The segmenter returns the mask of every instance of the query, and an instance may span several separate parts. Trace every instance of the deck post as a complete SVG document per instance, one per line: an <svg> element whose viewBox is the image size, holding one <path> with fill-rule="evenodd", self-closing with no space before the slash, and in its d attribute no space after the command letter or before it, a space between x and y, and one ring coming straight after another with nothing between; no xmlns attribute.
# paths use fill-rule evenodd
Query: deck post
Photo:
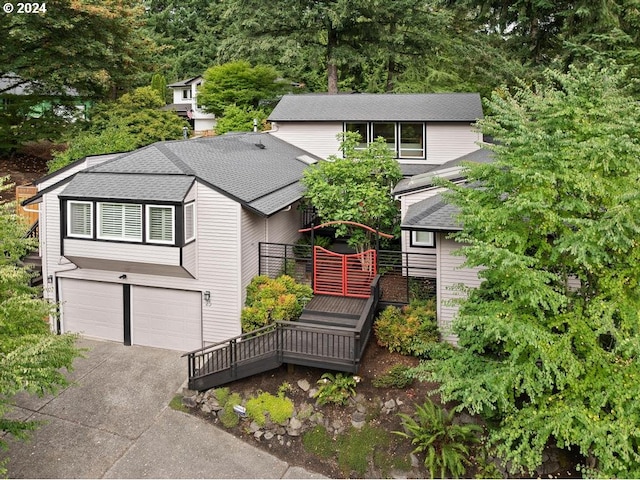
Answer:
<svg viewBox="0 0 640 480"><path fill-rule="evenodd" d="M232 339L229 343L230 365L229 365L231 373L232 378L236 378L237 373L236 344L236 339Z"/></svg>
<svg viewBox="0 0 640 480"><path fill-rule="evenodd" d="M314 292L315 290L315 239L314 235L315 229L315 224L312 220L311 227L310 235L311 249L311 269L312 273L311 280L311 287Z"/></svg>

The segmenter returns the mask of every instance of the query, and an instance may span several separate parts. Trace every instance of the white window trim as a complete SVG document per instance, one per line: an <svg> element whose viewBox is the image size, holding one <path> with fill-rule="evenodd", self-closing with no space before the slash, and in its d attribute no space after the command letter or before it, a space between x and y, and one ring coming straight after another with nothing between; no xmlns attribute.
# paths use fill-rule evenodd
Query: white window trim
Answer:
<svg viewBox="0 0 640 480"><path fill-rule="evenodd" d="M121 241L128 242L138 243L142 242L142 227L141 229L139 237L127 237L123 235L119 236L103 235L101 234L102 218L102 213L103 205L107 204L112 205L119 205L124 208L125 205L130 206L135 206L139 208L140 212L140 220L142 225L142 205L138 204L131 204L115 202L98 202L98 219L97 238L101 240ZM123 215L122 220L124 223L125 219ZM123 232L125 231L123 223Z"/></svg>
<svg viewBox="0 0 640 480"><path fill-rule="evenodd" d="M85 201L67 201L67 236L75 238L84 238L93 239L93 202ZM75 204L89 205L90 211L89 234L82 234L72 233L71 226L71 220L72 216L71 211L71 207Z"/></svg>
<svg viewBox="0 0 640 480"><path fill-rule="evenodd" d="M145 231L146 237L146 241L147 243L171 245L175 244L176 229L175 214L175 207L171 205L160 205L148 204L145 206L146 226ZM150 208L157 208L170 209L171 211L172 224L171 235L171 240L161 240L151 239L150 236L151 223L150 216Z"/></svg>
<svg viewBox="0 0 640 480"><path fill-rule="evenodd" d="M419 230L411 230L411 247L434 248L435 246L435 232L431 231ZM419 232L429 233L431 234L432 242L417 241L417 235L415 235Z"/></svg>
<svg viewBox="0 0 640 480"><path fill-rule="evenodd" d="M184 240L185 244L190 242L196 239L197 223L197 213L196 206L195 202L190 202L184 206L184 232L185 238ZM186 222L187 214L187 210L192 208L192 220L193 228L191 232L187 232L187 220ZM188 237L187 236L188 234L192 234Z"/></svg>

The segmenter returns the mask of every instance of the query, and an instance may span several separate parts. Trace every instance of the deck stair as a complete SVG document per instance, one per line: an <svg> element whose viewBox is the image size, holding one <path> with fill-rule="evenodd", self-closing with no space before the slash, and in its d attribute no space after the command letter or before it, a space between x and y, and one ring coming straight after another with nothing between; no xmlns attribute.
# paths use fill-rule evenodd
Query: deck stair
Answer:
<svg viewBox="0 0 640 480"><path fill-rule="evenodd" d="M200 391L276 368L285 363L356 373L370 335L379 299L379 276L371 284L371 295L367 300L344 297L323 298L324 294L317 296L308 303L299 320L295 322L277 322L273 325L214 344L185 354L188 359L189 388Z"/></svg>

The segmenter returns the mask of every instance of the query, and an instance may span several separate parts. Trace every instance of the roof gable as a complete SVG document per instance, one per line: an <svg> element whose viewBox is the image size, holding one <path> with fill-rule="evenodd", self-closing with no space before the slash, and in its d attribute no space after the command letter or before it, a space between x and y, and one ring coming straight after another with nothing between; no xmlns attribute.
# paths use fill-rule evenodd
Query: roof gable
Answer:
<svg viewBox="0 0 640 480"><path fill-rule="evenodd" d="M479 93L433 93L431 94L339 94L335 95L323 94L290 94L284 95L269 117L269 120L278 122L295 121L426 121L441 122L458 121L473 122L483 117L481 100Z"/></svg>

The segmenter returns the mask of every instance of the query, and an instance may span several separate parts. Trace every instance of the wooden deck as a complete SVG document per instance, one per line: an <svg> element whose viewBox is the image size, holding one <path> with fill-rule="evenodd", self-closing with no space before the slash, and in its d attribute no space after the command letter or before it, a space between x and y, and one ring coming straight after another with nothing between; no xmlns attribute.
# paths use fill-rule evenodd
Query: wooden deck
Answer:
<svg viewBox="0 0 640 480"><path fill-rule="evenodd" d="M275 368L284 363L310 366L354 373L358 371L360 359L369 337L378 300L378 279L372 289L375 293L368 299L323 295L316 295L306 306L299 320L295 322L277 322L273 325L187 354L189 369L189 388L203 390Z"/></svg>

